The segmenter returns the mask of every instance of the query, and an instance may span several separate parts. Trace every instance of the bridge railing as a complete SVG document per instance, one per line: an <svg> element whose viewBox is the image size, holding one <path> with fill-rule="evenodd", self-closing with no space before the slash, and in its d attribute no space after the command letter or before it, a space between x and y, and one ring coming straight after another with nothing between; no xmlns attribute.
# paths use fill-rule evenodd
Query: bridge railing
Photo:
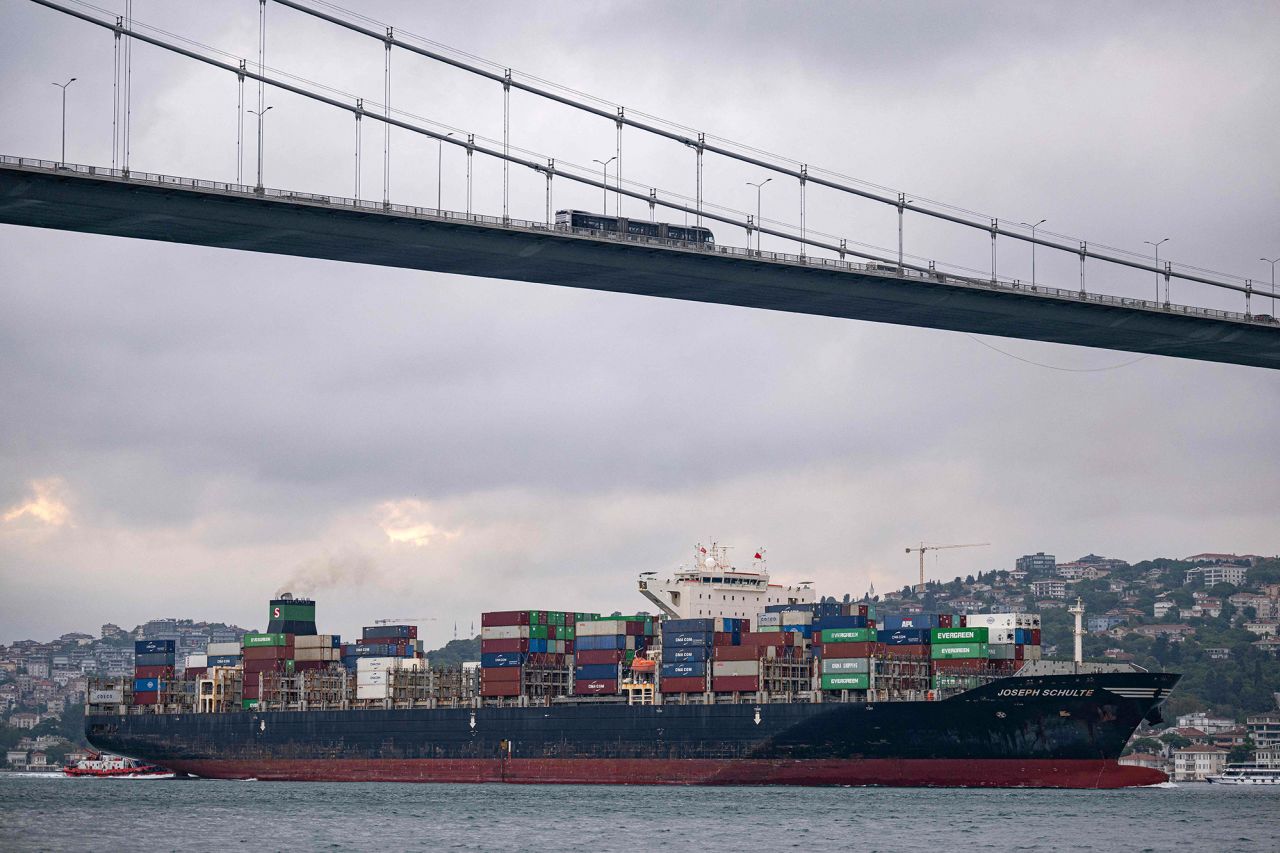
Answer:
<svg viewBox="0 0 1280 853"><path fill-rule="evenodd" d="M67 172L143 184L204 190L251 198L263 198L328 207L357 209L368 212L481 225L541 233L551 232L602 241L633 244L700 254L716 254L775 264L831 269L898 280L911 280L1076 302L1083 302L1280 327L1280 319L1263 314L1250 314L1050 287L1039 284L1033 286L1016 279L996 279L961 276L942 271L926 272L879 262L863 262L668 239L525 220L350 198L200 179L76 164L66 164L40 159L0 155L0 163L58 173ZM1253 294L1265 299L1271 294L1259 291Z"/></svg>

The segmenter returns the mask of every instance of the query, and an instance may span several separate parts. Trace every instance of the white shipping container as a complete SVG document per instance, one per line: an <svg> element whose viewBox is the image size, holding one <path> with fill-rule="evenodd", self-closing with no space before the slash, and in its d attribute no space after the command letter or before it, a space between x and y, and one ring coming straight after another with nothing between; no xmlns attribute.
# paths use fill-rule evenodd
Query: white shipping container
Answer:
<svg viewBox="0 0 1280 853"><path fill-rule="evenodd" d="M1024 660L1042 660L1042 648L1038 645L1024 645Z"/></svg>
<svg viewBox="0 0 1280 853"><path fill-rule="evenodd" d="M821 663L821 673L826 674L861 674L870 672L869 659L864 658L836 659L824 659Z"/></svg>
<svg viewBox="0 0 1280 853"><path fill-rule="evenodd" d="M295 649L332 647L332 635L296 635L294 641Z"/></svg>
<svg viewBox="0 0 1280 853"><path fill-rule="evenodd" d="M1017 626L1017 619L1022 614L1010 613L997 613L993 614L968 614L966 620L966 627L986 627L992 630L1007 630L1012 631Z"/></svg>
<svg viewBox="0 0 1280 853"><path fill-rule="evenodd" d="M515 626L488 626L482 627L481 640L520 639L526 639L530 637L529 626L513 625Z"/></svg>
<svg viewBox="0 0 1280 853"><path fill-rule="evenodd" d="M750 660L752 661L714 661L712 669L713 677L756 676L760 675L760 661Z"/></svg>
<svg viewBox="0 0 1280 853"><path fill-rule="evenodd" d="M756 627L777 627L781 625L781 613L762 613L756 617L755 621Z"/></svg>
<svg viewBox="0 0 1280 853"><path fill-rule="evenodd" d="M207 656L204 654L189 654L184 657L184 668L189 669L207 668Z"/></svg>
<svg viewBox="0 0 1280 853"><path fill-rule="evenodd" d="M402 659L395 657L362 657L357 659L357 672L365 672L392 669L398 668Z"/></svg>
<svg viewBox="0 0 1280 853"><path fill-rule="evenodd" d="M309 648L295 648L294 659L298 661L323 661L327 659L325 654L330 650L318 647L311 647Z"/></svg>
<svg viewBox="0 0 1280 853"><path fill-rule="evenodd" d="M379 685L357 685L356 694L356 699L385 699L389 697L389 687L384 683Z"/></svg>
<svg viewBox="0 0 1280 853"><path fill-rule="evenodd" d="M782 626L812 625L812 613L807 611L785 611L780 613Z"/></svg>
<svg viewBox="0 0 1280 853"><path fill-rule="evenodd" d="M357 686L364 685L385 685L389 683L390 675L390 670L374 670L376 671L357 672Z"/></svg>
<svg viewBox="0 0 1280 853"><path fill-rule="evenodd" d="M613 620L595 620L575 623L575 636L579 637L586 636L605 636L618 634L623 623ZM625 632L625 627L621 628Z"/></svg>
<svg viewBox="0 0 1280 853"><path fill-rule="evenodd" d="M119 688L113 689L97 689L89 691L89 697L88 701L92 704L119 704L123 702L123 691Z"/></svg>
<svg viewBox="0 0 1280 853"><path fill-rule="evenodd" d="M237 656L241 655L242 650L240 642L223 642L221 643L210 643L207 645L206 652L208 656Z"/></svg>

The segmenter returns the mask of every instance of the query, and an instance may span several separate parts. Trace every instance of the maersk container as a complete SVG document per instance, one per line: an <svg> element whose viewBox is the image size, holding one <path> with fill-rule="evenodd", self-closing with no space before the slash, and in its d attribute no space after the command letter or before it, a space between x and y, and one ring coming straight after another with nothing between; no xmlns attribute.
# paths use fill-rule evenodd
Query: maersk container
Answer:
<svg viewBox="0 0 1280 853"><path fill-rule="evenodd" d="M678 646L663 650L663 660L673 662L704 661L708 659L709 648L701 646ZM717 648L733 648L731 645Z"/></svg>
<svg viewBox="0 0 1280 853"><path fill-rule="evenodd" d="M930 638L929 629L925 628L896 628L877 631L877 642L889 645L923 645L928 643Z"/></svg>
<svg viewBox="0 0 1280 853"><path fill-rule="evenodd" d="M820 631L820 642L824 643L876 642L878 633L873 629L863 627L851 628L824 628Z"/></svg>
<svg viewBox="0 0 1280 853"><path fill-rule="evenodd" d="M870 672L870 660L865 658L837 659L830 659L824 658L821 662L821 674L840 674L844 673L863 674Z"/></svg>
<svg viewBox="0 0 1280 853"><path fill-rule="evenodd" d="M706 676L707 666L705 662L664 662L661 666L661 678L679 678L702 677Z"/></svg>
<svg viewBox="0 0 1280 853"><path fill-rule="evenodd" d="M964 627L962 628L939 628L931 630L931 639L933 644L969 643L987 643L989 630L985 627Z"/></svg>
<svg viewBox="0 0 1280 853"><path fill-rule="evenodd" d="M134 647L135 654L166 654L173 655L175 652L175 640L140 640L135 642Z"/></svg>
<svg viewBox="0 0 1280 853"><path fill-rule="evenodd" d="M957 659L980 659L990 657L989 646L984 643L964 643L960 644L947 644L931 646L931 657L936 660Z"/></svg>
<svg viewBox="0 0 1280 853"><path fill-rule="evenodd" d="M846 673L844 674L823 674L820 679L820 685L822 690L842 690L846 689L859 690L866 690L870 688L870 674Z"/></svg>
<svg viewBox="0 0 1280 853"><path fill-rule="evenodd" d="M587 664L575 666L575 680L617 680L619 673L617 664Z"/></svg>
<svg viewBox="0 0 1280 853"><path fill-rule="evenodd" d="M481 653L481 665L485 668L496 668L517 667L522 665L527 658L527 655L520 653L493 653L485 654Z"/></svg>
<svg viewBox="0 0 1280 853"><path fill-rule="evenodd" d="M159 678L134 678L134 693L158 692Z"/></svg>
<svg viewBox="0 0 1280 853"><path fill-rule="evenodd" d="M173 666L175 663L175 655L171 652L167 653L158 653L136 654L134 662L136 666Z"/></svg>

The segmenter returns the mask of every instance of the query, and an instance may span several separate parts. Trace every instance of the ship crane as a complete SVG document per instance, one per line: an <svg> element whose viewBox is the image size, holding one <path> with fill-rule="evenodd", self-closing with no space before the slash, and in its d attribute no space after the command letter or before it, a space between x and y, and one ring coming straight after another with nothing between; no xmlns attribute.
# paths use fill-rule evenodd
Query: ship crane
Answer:
<svg viewBox="0 0 1280 853"><path fill-rule="evenodd" d="M924 564L926 551L947 549L988 546L990 543L979 543L936 545L927 545L922 542L918 548L907 547L904 551L908 554L915 552L919 552L919 583L915 590L918 592L923 592L925 587L925 575Z"/></svg>

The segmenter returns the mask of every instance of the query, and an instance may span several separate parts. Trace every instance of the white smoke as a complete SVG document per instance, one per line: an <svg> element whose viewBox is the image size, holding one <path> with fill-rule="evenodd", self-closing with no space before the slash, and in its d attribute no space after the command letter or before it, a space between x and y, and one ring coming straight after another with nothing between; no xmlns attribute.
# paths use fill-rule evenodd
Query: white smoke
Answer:
<svg viewBox="0 0 1280 853"><path fill-rule="evenodd" d="M342 586L359 586L378 583L381 578L381 571L373 560L365 554L350 552L336 555L331 554L305 561L296 566L275 593L277 597L286 591L298 597L313 597L317 591Z"/></svg>

